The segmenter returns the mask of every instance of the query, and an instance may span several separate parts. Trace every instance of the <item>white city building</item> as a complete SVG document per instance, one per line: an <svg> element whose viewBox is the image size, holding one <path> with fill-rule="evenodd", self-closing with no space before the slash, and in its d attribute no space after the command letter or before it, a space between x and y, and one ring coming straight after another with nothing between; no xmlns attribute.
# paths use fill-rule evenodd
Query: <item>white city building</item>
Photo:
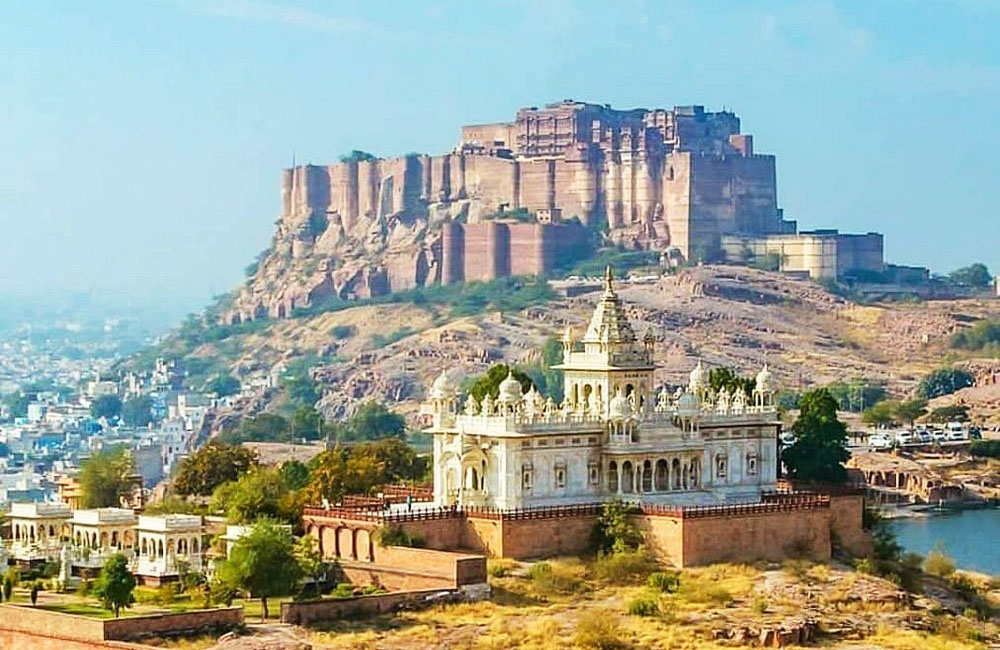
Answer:
<svg viewBox="0 0 1000 650"><path fill-rule="evenodd" d="M11 504L11 509L8 515L11 527L11 545L10 554L13 559L24 562L51 561L58 558L67 531L66 526L72 514L68 505L61 503L20 503L16 502Z"/></svg>
<svg viewBox="0 0 1000 650"><path fill-rule="evenodd" d="M156 515L140 515L136 529L136 544L138 551L135 573L147 583L157 583L175 578L179 575L182 562L189 571L201 571L203 567L203 539L204 527L200 516L179 514Z"/></svg>
<svg viewBox="0 0 1000 650"><path fill-rule="evenodd" d="M73 544L72 565L93 568L100 568L110 556L116 553L124 553L128 558L134 555L136 516L132 510L117 508L98 508L100 509L76 510L72 513L71 527L71 537Z"/></svg>
<svg viewBox="0 0 1000 650"><path fill-rule="evenodd" d="M765 363L749 396L744 389L712 391L708 386L708 373L701 363L692 371L687 389L669 393L665 388L655 392L653 353L655 338L650 330L640 341L627 320L608 271L603 294L580 341L569 327L562 338L563 346L564 399L561 405L531 389L524 395L521 384L510 375L500 384L497 398L487 395L481 402L469 395L461 405L457 389L445 372L436 379L421 412L430 417L433 437L435 503L441 506L458 505L507 509L587 503L613 498L679 505L694 505L758 500L762 491L774 489L778 475L777 442L781 427L775 403L776 387Z"/></svg>

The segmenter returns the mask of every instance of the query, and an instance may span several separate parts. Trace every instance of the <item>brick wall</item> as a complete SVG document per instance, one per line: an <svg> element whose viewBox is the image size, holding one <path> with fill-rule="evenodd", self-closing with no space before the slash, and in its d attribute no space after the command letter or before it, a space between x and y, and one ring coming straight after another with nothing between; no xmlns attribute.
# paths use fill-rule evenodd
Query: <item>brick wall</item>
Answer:
<svg viewBox="0 0 1000 650"><path fill-rule="evenodd" d="M831 531L842 548L856 557L865 557L871 555L873 548L873 541L869 533L863 529L861 524L864 510L864 495L831 495L830 522Z"/></svg>
<svg viewBox="0 0 1000 650"><path fill-rule="evenodd" d="M579 515L541 519L520 519L506 520L502 522L502 556L522 559L563 555L579 554L587 550L591 543L593 529L597 519L597 515Z"/></svg>
<svg viewBox="0 0 1000 650"><path fill-rule="evenodd" d="M428 596L442 592L438 588L428 590L418 590L396 593L372 595L345 599L326 599L298 602L285 602L281 604L281 622L299 625L308 625L313 622L333 620L349 616L365 615L393 611L401 605L423 602Z"/></svg>
<svg viewBox="0 0 1000 650"><path fill-rule="evenodd" d="M203 631L227 631L244 623L244 612L242 607L231 607L145 616L137 616L103 621L105 639L118 640L138 639L154 636L168 636L197 633Z"/></svg>
<svg viewBox="0 0 1000 650"><path fill-rule="evenodd" d="M751 561L761 559L779 561L791 555L802 553L815 560L825 560L831 557L830 534L830 509L781 511L769 513L683 519L683 556L680 566L693 566L725 561ZM653 515L650 526L671 526L668 518L662 522Z"/></svg>

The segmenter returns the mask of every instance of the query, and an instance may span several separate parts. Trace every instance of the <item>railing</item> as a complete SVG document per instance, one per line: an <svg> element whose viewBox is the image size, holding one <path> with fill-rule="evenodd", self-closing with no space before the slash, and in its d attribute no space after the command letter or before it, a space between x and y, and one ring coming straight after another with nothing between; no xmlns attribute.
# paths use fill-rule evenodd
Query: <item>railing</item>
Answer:
<svg viewBox="0 0 1000 650"><path fill-rule="evenodd" d="M304 508L304 515L308 516L377 522L397 523L469 517L499 521L542 519L600 515L605 501L561 506L548 506L508 509L500 509L470 506L427 508L405 512L393 512L388 510L308 507ZM760 501L698 506L683 506L659 505L646 502L626 502L627 506L642 514L687 518L698 518L746 515L830 508L830 495L803 492L779 491L761 493Z"/></svg>

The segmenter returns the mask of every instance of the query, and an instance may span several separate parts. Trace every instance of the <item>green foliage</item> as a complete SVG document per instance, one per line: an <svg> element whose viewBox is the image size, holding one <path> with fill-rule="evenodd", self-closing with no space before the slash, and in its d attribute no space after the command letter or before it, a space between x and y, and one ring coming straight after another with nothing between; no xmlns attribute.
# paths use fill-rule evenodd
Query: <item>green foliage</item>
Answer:
<svg viewBox="0 0 1000 650"><path fill-rule="evenodd" d="M742 388L748 396L752 395L755 385L755 379L753 378L740 376L734 369L727 367L718 367L710 370L708 382L709 388L713 391L717 392L724 388L731 394L735 393L738 388Z"/></svg>
<svg viewBox="0 0 1000 650"><path fill-rule="evenodd" d="M359 406L349 419L345 428L338 432L338 439L349 441L374 441L387 438L402 437L405 433L406 424L404 417L390 410L384 404L371 400Z"/></svg>
<svg viewBox="0 0 1000 650"><path fill-rule="evenodd" d="M103 395L98 397L91 403L90 410L91 416L96 419L103 418L109 419L117 417L121 414L122 406L122 402L120 398L115 395Z"/></svg>
<svg viewBox="0 0 1000 650"><path fill-rule="evenodd" d="M847 450L847 426L837 418L837 403L824 388L805 393L800 401L800 414L792 428L796 441L782 451L782 459L790 478L798 480L837 483L846 481L847 474L844 464L850 456Z"/></svg>
<svg viewBox="0 0 1000 650"><path fill-rule="evenodd" d="M941 578L946 578L955 573L956 569L954 562L942 549L936 548L928 553L923 563L923 570L927 574Z"/></svg>
<svg viewBox="0 0 1000 650"><path fill-rule="evenodd" d="M122 554L115 554L110 557L103 566L99 577L94 586L94 591L105 608L113 611L116 618L119 617L121 608L129 608L135 601L134 592L136 585L136 580L129 570L127 558Z"/></svg>
<svg viewBox="0 0 1000 650"><path fill-rule="evenodd" d="M840 381L829 383L825 387L832 397L837 401L839 409L844 411L861 412L864 405L871 406L885 399L888 394L885 385L862 378L857 378L847 382Z"/></svg>
<svg viewBox="0 0 1000 650"><path fill-rule="evenodd" d="M301 574L315 583L319 581L327 569L327 563L319 549L317 539L309 534L297 539L294 544L293 553Z"/></svg>
<svg viewBox="0 0 1000 650"><path fill-rule="evenodd" d="M126 426L136 428L146 427L149 423L153 421L152 410L152 401L150 397L143 395L128 398L121 406L121 416L122 420Z"/></svg>
<svg viewBox="0 0 1000 650"><path fill-rule="evenodd" d="M283 482L292 490L299 490L305 487L309 481L309 468L303 463L295 459L289 459L281 464L279 468L279 473Z"/></svg>
<svg viewBox="0 0 1000 650"><path fill-rule="evenodd" d="M955 333L951 338L950 345L954 348L977 351L991 351L995 354L1000 346L1000 320L989 319L980 321L968 328Z"/></svg>
<svg viewBox="0 0 1000 650"><path fill-rule="evenodd" d="M538 562L529 569L527 576L531 581L533 591L541 596L547 597L557 595L566 595L578 592L584 585L581 575L570 567L559 565L554 565L547 562Z"/></svg>
<svg viewBox="0 0 1000 650"><path fill-rule="evenodd" d="M241 384L239 380L231 375L224 373L218 373L210 380L206 386L207 391L215 394L219 397L227 397L238 393L241 388Z"/></svg>
<svg viewBox="0 0 1000 650"><path fill-rule="evenodd" d="M301 570L295 556L295 549L290 532L276 521L264 518L255 523L250 531L236 541L228 559L221 563L218 569L219 578L222 583L248 592L262 601L262 619L266 619L268 614L267 597L289 594L301 578Z"/></svg>
<svg viewBox="0 0 1000 650"><path fill-rule="evenodd" d="M772 251L760 256L753 256L749 263L753 267L761 270L774 272L781 270L782 258L782 254Z"/></svg>
<svg viewBox="0 0 1000 650"><path fill-rule="evenodd" d="M310 461L310 481L305 491L308 502L318 503L324 498L336 503L344 494L370 494L377 488L390 483L424 480L429 467L427 459L416 455L415 451L400 438L388 438L377 442L360 444L347 448L331 449L320 454Z"/></svg>
<svg viewBox="0 0 1000 650"><path fill-rule="evenodd" d="M990 287L993 282L993 277L986 265L981 263L976 263L955 270L948 274L948 279L954 284L961 286L984 289Z"/></svg>
<svg viewBox="0 0 1000 650"><path fill-rule="evenodd" d="M208 496L220 485L236 479L257 465L257 454L253 451L242 447L210 442L192 455L182 460L173 483L174 491L180 495L191 495Z"/></svg>
<svg viewBox="0 0 1000 650"><path fill-rule="evenodd" d="M14 580L11 574L9 572L4 578L2 587L4 600L10 602L13 594L14 584Z"/></svg>
<svg viewBox="0 0 1000 650"><path fill-rule="evenodd" d="M594 574L600 580L609 584L620 585L632 585L645 583L657 567L656 561L642 548L636 550L613 553L600 553L594 563Z"/></svg>
<svg viewBox="0 0 1000 650"><path fill-rule="evenodd" d="M37 581L32 582L30 589L30 602L34 607L37 603L38 594L41 588L40 582L36 580Z"/></svg>
<svg viewBox="0 0 1000 650"><path fill-rule="evenodd" d="M647 586L657 591L664 593L674 593L677 589L680 583L680 579L678 573L674 572L669 572L659 571L651 574L647 580Z"/></svg>
<svg viewBox="0 0 1000 650"><path fill-rule="evenodd" d="M629 615L643 617L654 616L659 614L659 603L657 598L648 594L641 594L629 600L626 604L626 611Z"/></svg>
<svg viewBox="0 0 1000 650"><path fill-rule="evenodd" d="M349 338L355 335L356 331L355 327L351 325L340 324L332 327L329 331L329 333L334 339L341 340Z"/></svg>
<svg viewBox="0 0 1000 650"><path fill-rule="evenodd" d="M634 251L615 248L602 248L595 251L594 255L570 265L560 275L569 276L603 277L607 267L611 266L617 274L621 275L638 268L654 266L659 267L659 253L655 251Z"/></svg>
<svg viewBox="0 0 1000 650"><path fill-rule="evenodd" d="M969 407L965 405L957 404L955 405L945 406L934 408L930 413L928 418L931 422L942 423L955 421L962 422L969 420Z"/></svg>
<svg viewBox="0 0 1000 650"><path fill-rule="evenodd" d="M29 403L32 401L32 395L22 389L3 396L1 401L7 408L13 418L21 418L26 417Z"/></svg>
<svg viewBox="0 0 1000 650"><path fill-rule="evenodd" d="M971 442L969 450L972 456L983 458L983 457L990 458L1000 459L1000 440L976 440Z"/></svg>
<svg viewBox="0 0 1000 650"><path fill-rule="evenodd" d="M291 401L296 405L312 407L322 397L318 385L312 377L308 367L295 367L287 370L282 381L282 386Z"/></svg>
<svg viewBox="0 0 1000 650"><path fill-rule="evenodd" d="M382 525L375 533L375 541L381 546L398 546L414 548L422 548L425 542L421 535L407 533L401 526Z"/></svg>
<svg viewBox="0 0 1000 650"><path fill-rule="evenodd" d="M506 379L512 368L506 364L493 364L486 373L476 378L467 391L478 400L482 400L489 393L493 399L498 398L500 382ZM521 370L513 367L513 377L521 384L522 392L527 392L534 384L531 378Z"/></svg>
<svg viewBox="0 0 1000 650"><path fill-rule="evenodd" d="M949 368L945 367L932 371L920 381L917 387L917 394L924 399L929 399L953 393L960 389L974 385L975 377L971 372L960 368Z"/></svg>
<svg viewBox="0 0 1000 650"><path fill-rule="evenodd" d="M896 406L898 402L890 400L883 400L865 409L862 413L862 422L868 426L884 427L894 423Z"/></svg>
<svg viewBox="0 0 1000 650"><path fill-rule="evenodd" d="M757 596L753 598L751 605L751 611L758 615L762 615L766 613L769 605L767 599L761 596Z"/></svg>
<svg viewBox="0 0 1000 650"><path fill-rule="evenodd" d="M250 524L262 517L270 518L294 524L302 514L299 500L282 478L279 470L272 467L254 467L234 481L219 485L213 493L212 504L214 511L225 511L228 522L234 524Z"/></svg>
<svg viewBox="0 0 1000 650"><path fill-rule="evenodd" d="M620 501L614 500L604 503L593 532L593 542L598 552L618 554L636 550L642 541L641 533L627 517L634 512L634 507L625 504Z"/></svg>
<svg viewBox="0 0 1000 650"><path fill-rule="evenodd" d="M270 413L261 413L255 416L244 418L237 429L227 430L220 434L217 439L219 443L238 445L244 442L291 442L296 439L292 432L290 422L282 416Z"/></svg>
<svg viewBox="0 0 1000 650"><path fill-rule="evenodd" d="M142 514L152 515L169 514L175 513L182 514L203 515L208 513L208 509L199 503L177 496L167 496L163 499L146 505Z"/></svg>
<svg viewBox="0 0 1000 650"><path fill-rule="evenodd" d="M132 475L133 467L131 456L125 446L114 446L102 450L82 464L79 478L82 496L81 501L84 508L118 507L122 496L127 495L133 487Z"/></svg>
<svg viewBox="0 0 1000 650"><path fill-rule="evenodd" d="M378 160L376 156L366 151L354 149L347 154L340 156L339 160L343 163L356 162L370 162Z"/></svg>
<svg viewBox="0 0 1000 650"><path fill-rule="evenodd" d="M901 402L896 406L895 413L896 417L901 420L907 422L912 426L915 420L921 417L927 413L926 407L927 403L927 399L916 399Z"/></svg>
<svg viewBox="0 0 1000 650"><path fill-rule="evenodd" d="M304 405L299 407L293 412L290 423L290 433L293 440L305 439L310 440L318 440L323 438L327 429L324 417L314 406Z"/></svg>

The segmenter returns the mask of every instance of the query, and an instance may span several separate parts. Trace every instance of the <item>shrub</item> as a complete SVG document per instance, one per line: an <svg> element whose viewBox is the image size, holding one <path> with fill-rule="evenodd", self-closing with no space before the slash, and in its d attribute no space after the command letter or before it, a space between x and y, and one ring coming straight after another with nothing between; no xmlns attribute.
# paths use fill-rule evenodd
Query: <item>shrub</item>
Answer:
<svg viewBox="0 0 1000 650"><path fill-rule="evenodd" d="M594 544L599 552L621 553L634 550L641 544L642 540L641 534L628 518L635 508L618 501L611 501L603 505L601 514L597 521L592 535Z"/></svg>
<svg viewBox="0 0 1000 650"><path fill-rule="evenodd" d="M30 590L30 599L32 606L35 606L37 603L38 594L41 587L40 582L36 581L32 583Z"/></svg>
<svg viewBox="0 0 1000 650"><path fill-rule="evenodd" d="M350 598L354 597L354 585L347 583L339 583L330 595L334 598Z"/></svg>
<svg viewBox="0 0 1000 650"><path fill-rule="evenodd" d="M874 574L875 568L871 560L867 558L860 558L855 560L854 566L856 571L860 573L869 574Z"/></svg>
<svg viewBox="0 0 1000 650"><path fill-rule="evenodd" d="M334 339L341 340L352 337L355 334L356 330L355 326L340 324L332 327L329 331L329 333Z"/></svg>
<svg viewBox="0 0 1000 650"><path fill-rule="evenodd" d="M970 452L973 457L984 457L1000 459L1000 440L975 440L970 445Z"/></svg>
<svg viewBox="0 0 1000 650"><path fill-rule="evenodd" d="M636 551L599 555L594 565L595 576L599 579L610 584L621 585L639 584L645 581L656 568L656 562L643 548Z"/></svg>
<svg viewBox="0 0 1000 650"><path fill-rule="evenodd" d="M554 565L544 562L533 564L528 573L528 578L532 581L533 591L542 596L565 595L577 592L583 584L582 575L582 567L575 567L563 565Z"/></svg>
<svg viewBox="0 0 1000 650"><path fill-rule="evenodd" d="M679 575L675 572L654 572L647 578L647 586L658 591L665 593L672 593L676 591L680 583Z"/></svg>
<svg viewBox="0 0 1000 650"><path fill-rule="evenodd" d="M923 563L923 570L927 574L941 578L946 578L952 575L956 569L955 565L951 558L942 550L936 549L929 552Z"/></svg>
<svg viewBox="0 0 1000 650"><path fill-rule="evenodd" d="M783 562L783 567L786 571L799 580L805 580L808 575L808 571L811 565L808 561L797 559L788 559Z"/></svg>
<svg viewBox="0 0 1000 650"><path fill-rule="evenodd" d="M654 596L648 595L640 595L626 602L626 612L630 615L643 617L654 616L659 613L659 605L658 601Z"/></svg>
<svg viewBox="0 0 1000 650"><path fill-rule="evenodd" d="M751 610L755 613L759 615L763 614L767 611L769 603L768 603L767 599L761 596L757 596L752 600L751 605Z"/></svg>
<svg viewBox="0 0 1000 650"><path fill-rule="evenodd" d="M581 617L578 622L576 635L574 641L577 646L593 650L617 650L627 647L626 643L621 639L621 628L615 616L609 612L594 611Z"/></svg>
<svg viewBox="0 0 1000 650"><path fill-rule="evenodd" d="M508 576L513 568L513 563L506 560L490 560L488 563L487 572L490 577L497 578L502 578Z"/></svg>
<svg viewBox="0 0 1000 650"><path fill-rule="evenodd" d="M917 394L924 399L929 399L953 393L963 388L974 385L975 377L970 371L959 368L949 368L945 367L932 371L920 381L917 387Z"/></svg>

